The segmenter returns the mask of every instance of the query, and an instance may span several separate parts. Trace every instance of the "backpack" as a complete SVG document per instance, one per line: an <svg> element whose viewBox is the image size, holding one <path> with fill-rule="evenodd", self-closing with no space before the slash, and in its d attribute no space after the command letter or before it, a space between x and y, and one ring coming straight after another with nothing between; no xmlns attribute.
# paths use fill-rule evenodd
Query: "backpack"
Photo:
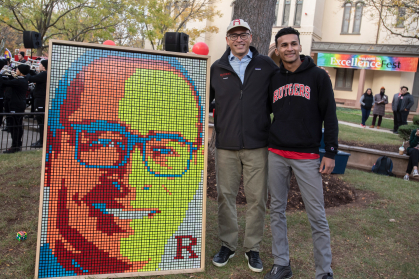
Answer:
<svg viewBox="0 0 419 279"><path fill-rule="evenodd" d="M390 176L394 176L394 174L392 172L393 167L393 163L391 159L389 157L385 156L382 156L378 158L376 162L373 166L371 171L377 174Z"/></svg>

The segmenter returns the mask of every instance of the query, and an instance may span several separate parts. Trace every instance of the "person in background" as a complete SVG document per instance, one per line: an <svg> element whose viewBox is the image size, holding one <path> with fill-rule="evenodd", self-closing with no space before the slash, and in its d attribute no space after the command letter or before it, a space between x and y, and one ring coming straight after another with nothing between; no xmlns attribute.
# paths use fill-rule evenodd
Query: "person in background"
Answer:
<svg viewBox="0 0 419 279"><path fill-rule="evenodd" d="M411 133L409 141L409 146L407 149L407 155L409 155L409 160L405 176L404 175L404 180L408 181L410 173L412 173L414 178L415 177L419 176L418 170L419 152L418 146L419 144L419 129L413 129ZM412 172L413 169L413 174Z"/></svg>
<svg viewBox="0 0 419 279"><path fill-rule="evenodd" d="M8 100L8 107L12 113L23 113L25 109L26 105L25 99L28 86L28 81L26 76L30 70L30 65L18 65L16 73L18 78L10 80L6 80L0 79L0 87L4 86L12 88L12 95L8 96L9 92L6 92L5 96ZM2 153L13 153L21 151L22 144L23 128L22 121L23 123L23 117L19 115L11 117L11 125L12 147Z"/></svg>
<svg viewBox="0 0 419 279"><path fill-rule="evenodd" d="M19 52L18 55L18 62L22 63L26 63L27 62L24 58L25 53L22 51L23 52Z"/></svg>
<svg viewBox="0 0 419 279"><path fill-rule="evenodd" d="M402 116L399 116L400 109L399 105L399 103L401 107L401 96L405 94L408 90L409 89L405 86L402 86L399 93L394 94L392 104L393 116L394 122L393 133L398 134L399 122L399 118Z"/></svg>
<svg viewBox="0 0 419 279"><path fill-rule="evenodd" d="M33 93L34 101L33 105L36 112L45 112L46 87L47 80L47 76L48 60L43 60L40 62L39 69L40 73L36 75L28 77L28 81L36 83L35 88ZM40 136L39 140L31 145L31 147L36 148L41 148L43 145L44 123L44 115L36 115L36 119L38 123Z"/></svg>
<svg viewBox="0 0 419 279"><path fill-rule="evenodd" d="M379 129L382 121L382 117L384 116L385 112L385 106L388 102L388 96L385 95L385 88L381 86L380 93L375 95L374 100L373 119L372 124L369 128L374 128L376 121L378 115L378 118L377 129Z"/></svg>
<svg viewBox="0 0 419 279"><path fill-rule="evenodd" d="M411 107L413 106L414 102L413 96L408 92L408 88L405 86L403 86L400 97L399 97L397 105L397 112L398 128L402 125L407 125L407 120L410 110Z"/></svg>
<svg viewBox="0 0 419 279"><path fill-rule="evenodd" d="M362 115L362 121L361 125L364 129L366 127L365 123L369 117L374 101L374 97L373 97L371 88L368 88L364 94L362 95L360 100Z"/></svg>

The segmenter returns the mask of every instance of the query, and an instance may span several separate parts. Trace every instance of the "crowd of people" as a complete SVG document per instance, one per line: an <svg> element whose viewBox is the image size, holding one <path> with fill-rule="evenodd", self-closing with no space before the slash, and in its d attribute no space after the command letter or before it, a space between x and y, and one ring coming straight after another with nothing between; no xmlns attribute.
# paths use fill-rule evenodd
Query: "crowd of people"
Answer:
<svg viewBox="0 0 419 279"><path fill-rule="evenodd" d="M11 62L10 59L0 59L0 108L1 122L3 122L3 117L2 113L15 114L17 115L8 116L2 130L4 132L10 133L12 139L12 143L11 147L4 151L5 154L15 153L22 150L23 134L23 114L26 108L26 98L30 83L34 83L35 86L32 92L33 100L32 105L35 111L44 112L45 108L46 88L47 79L48 59L41 60L36 71L26 64L23 51L18 54L18 63ZM30 146L34 148L41 148L43 143L44 114L38 114L36 118L39 128L40 139Z"/></svg>
<svg viewBox="0 0 419 279"><path fill-rule="evenodd" d="M380 93L373 96L371 88L367 88L366 92L361 96L360 100L362 115L362 119L361 126L365 128L365 124L370 114L372 107L374 116L370 128L374 128L376 123L377 115L378 117L378 122L376 128L379 129L382 121L382 118L385 114L385 105L388 104L388 98L385 94L385 88L381 86ZM410 110L414 103L413 96L408 91L408 86L400 86L400 92L394 94L392 102L393 119L394 123L392 133L398 134L399 127L403 125L407 125L407 120ZM418 170L419 158L419 129L412 129L408 143L407 154L409 156L409 160L405 175L404 176L404 180L409 181L410 175L411 174L415 177L419 176Z"/></svg>
<svg viewBox="0 0 419 279"><path fill-rule="evenodd" d="M385 107L389 100L388 96L385 93L385 87L380 87L380 93L373 96L372 89L368 88L362 96L361 95L360 101L362 116L361 126L365 128L366 126L365 124L368 119L372 109L373 109L373 117L372 124L368 127L380 129L382 119L385 114ZM393 116L394 122L394 126L392 132L398 135L398 130L401 125L407 125L407 120L410 110L414 103L413 97L408 91L408 87L404 86L401 86L400 91L393 96L392 105ZM378 123L377 121L378 116Z"/></svg>

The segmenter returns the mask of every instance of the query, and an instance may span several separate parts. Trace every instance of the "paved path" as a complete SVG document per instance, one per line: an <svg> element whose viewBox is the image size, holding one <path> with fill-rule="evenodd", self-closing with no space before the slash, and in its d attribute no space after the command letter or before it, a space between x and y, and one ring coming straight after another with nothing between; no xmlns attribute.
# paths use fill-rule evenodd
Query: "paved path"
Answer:
<svg viewBox="0 0 419 279"><path fill-rule="evenodd" d="M387 129L379 128L381 129L373 128L369 128L369 126L367 126L364 128L359 124L357 124L349 122L342 121L338 121L339 123L340 124L341 124L357 128L368 130L375 131L379 132L390 133L392 134L393 132Z"/></svg>

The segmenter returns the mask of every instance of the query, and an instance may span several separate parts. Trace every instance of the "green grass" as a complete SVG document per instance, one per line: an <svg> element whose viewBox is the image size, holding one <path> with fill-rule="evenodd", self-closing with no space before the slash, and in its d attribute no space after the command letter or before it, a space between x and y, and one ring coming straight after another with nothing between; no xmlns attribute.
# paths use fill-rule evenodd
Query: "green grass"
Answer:
<svg viewBox="0 0 419 279"><path fill-rule="evenodd" d="M359 190L374 194L375 199L363 205L339 207L328 211L328 220L330 225L335 278L419 278L419 266L417 262L419 255L419 248L417 236L419 229L419 184L413 181L409 182L394 178L348 169L341 179L352 184ZM2 173L0 180L0 250L0 278L20 279L33 278L35 257L41 158L41 152L23 152L0 157L0 166ZM211 279L236 278L262 278L274 262L271 255L271 236L268 213L265 222L265 236L261 246L261 255L266 270L260 274L249 271L245 260L242 245L245 224L246 206L237 206L240 231L239 247L235 257L231 259L228 265L222 268L216 268L211 263L212 256L218 251L220 244L217 235L217 203L209 199L207 205L206 258L205 273L165 276L160 278L207 278ZM315 273L312 249L311 230L305 212L295 211L288 213L288 233L294 278L313 278ZM18 230L28 231L28 240L19 243L15 237ZM395 218L395 222L388 221ZM158 278L157 276L146 278Z"/></svg>
<svg viewBox="0 0 419 279"><path fill-rule="evenodd" d="M352 109L344 108L340 108L338 107L336 112L338 120L343 121L359 124L361 124L362 119L362 115L361 110ZM382 121L380 128L391 129L389 130L393 129L394 125L393 120L391 119L387 119L383 118ZM366 122L366 125L369 126L372 124L373 115L372 114L372 109L371 112L370 116ZM378 119L377 117L376 124L377 125L378 123ZM387 118L388 114L386 114Z"/></svg>
<svg viewBox="0 0 419 279"><path fill-rule="evenodd" d="M401 146L403 140L398 135L389 133L378 132L376 131L359 128L348 126L343 124L339 124L339 140L350 141L361 143L384 145L394 145Z"/></svg>

